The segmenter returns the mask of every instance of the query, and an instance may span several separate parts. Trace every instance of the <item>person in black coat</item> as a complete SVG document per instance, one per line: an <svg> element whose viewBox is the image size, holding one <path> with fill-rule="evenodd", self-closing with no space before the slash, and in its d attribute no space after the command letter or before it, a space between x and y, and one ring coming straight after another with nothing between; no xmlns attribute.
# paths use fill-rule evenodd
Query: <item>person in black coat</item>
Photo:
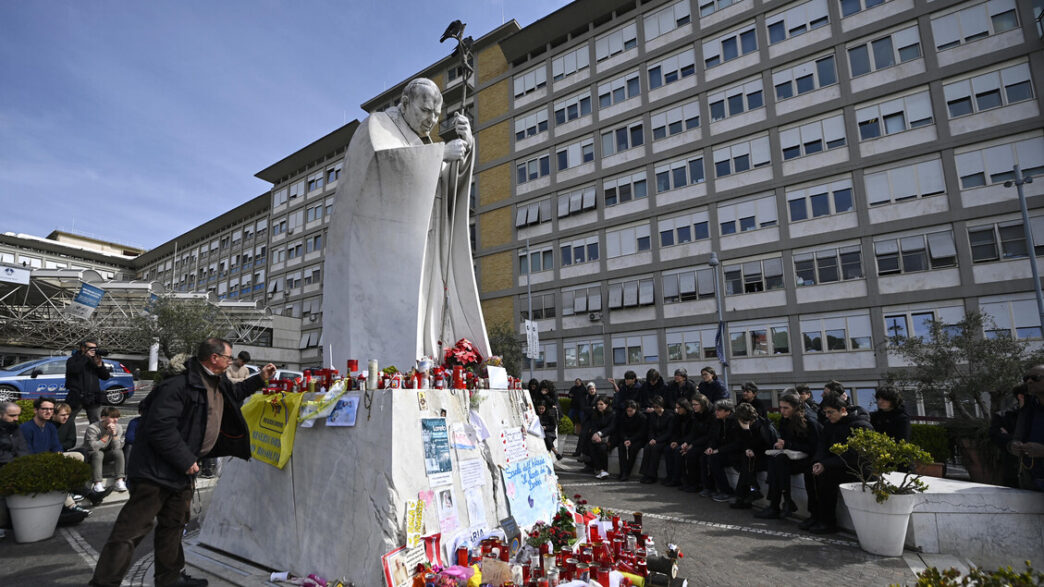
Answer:
<svg viewBox="0 0 1044 587"><path fill-rule="evenodd" d="M872 429L869 419L865 414L849 415L847 403L836 395L825 395L820 405L828 423L822 431L816 453L813 459L812 472L815 478L813 489L816 493L816 508L811 517L798 527L818 534L837 533L836 509L840 483L857 480L848 467L858 467L858 459L851 450L840 456L830 452L830 447L838 443L844 443L856 429Z"/></svg>
<svg viewBox="0 0 1044 587"><path fill-rule="evenodd" d="M586 388L581 378L576 378L573 385L568 392L568 396L570 399L570 408L567 415L574 424L576 433L580 434L580 407L581 401L586 392Z"/></svg>
<svg viewBox="0 0 1044 587"><path fill-rule="evenodd" d="M615 429L615 413L609 406L609 400L600 395L595 402L595 407L588 422L587 430L584 435L585 439L585 453L588 458L588 467L596 473L596 478L603 479L609 476L608 470L608 455L611 450Z"/></svg>
<svg viewBox="0 0 1044 587"><path fill-rule="evenodd" d="M540 398L540 381L535 378L531 378L527 383L527 389L530 395L532 403L535 407Z"/></svg>
<svg viewBox="0 0 1044 587"><path fill-rule="evenodd" d="M102 359L98 354L98 343L96 339L88 338L80 343L78 350L74 352L66 362L65 384L67 391L65 402L69 404L72 409L70 420L74 421L81 409L86 410L90 424L100 421L100 409L104 400L100 390L100 380L109 380L110 374Z"/></svg>
<svg viewBox="0 0 1044 587"><path fill-rule="evenodd" d="M904 406L902 398L896 389L891 386L883 386L877 389L875 396L878 410L870 414L870 422L875 430L885 434L897 441L909 441L911 437L911 422Z"/></svg>
<svg viewBox="0 0 1044 587"><path fill-rule="evenodd" d="M718 448L720 453L727 456L729 463L739 474L734 492L736 497L729 506L735 509L750 509L754 500L761 498L756 479L757 472L765 468L766 459L765 450L769 449L777 437L769 420L760 418L752 405L741 403L736 408L736 421L738 426L734 431L734 441ZM715 471L716 480L724 479L724 471Z"/></svg>
<svg viewBox="0 0 1044 587"><path fill-rule="evenodd" d="M1004 475L1004 486L1019 488L1018 471L1018 459L1008 451L1008 446L1013 440L1019 412L1025 405L1027 394L1027 387L1024 383L1014 387L1012 391L1016 402L1014 406L1006 410L995 412L991 418L989 433L992 442L1000 449Z"/></svg>
<svg viewBox="0 0 1044 587"><path fill-rule="evenodd" d="M804 404L807 415L807 410L811 410L813 417L817 419L820 411L818 403L814 401L810 387L805 384L799 384L794 387L797 393Z"/></svg>
<svg viewBox="0 0 1044 587"><path fill-rule="evenodd" d="M697 392L704 395L712 405L721 399L729 399L729 394L724 385L717 376L715 370L710 366L705 366L701 371L701 380L697 388Z"/></svg>
<svg viewBox="0 0 1044 587"><path fill-rule="evenodd" d="M618 383L615 379L611 378L608 381L614 390L613 403L614 409L618 414L624 411L628 402L633 401L639 405L639 409L642 410L647 400L641 393L641 387L638 382L636 373L632 370L627 370L624 375L624 380L622 384Z"/></svg>
<svg viewBox="0 0 1044 587"><path fill-rule="evenodd" d="M240 410L241 403L249 396L262 388L275 372L275 364L265 365L258 374L234 385L221 375L233 359L230 342L217 338L210 338L200 344L195 357L188 361L185 372L165 379L146 398L143 418L129 465L130 497L123 507L100 555L91 581L91 585L119 585L130 564L135 546L153 529L153 518L158 520L154 537L155 583L166 585L184 581L184 558L181 540L193 493L195 475L199 473L198 460L202 457L233 456L248 460L251 456L250 431Z"/></svg>
<svg viewBox="0 0 1044 587"><path fill-rule="evenodd" d="M714 403L714 413L715 419L711 422L708 433L708 444L700 460L700 475L703 488L699 496L714 498L719 501L725 501L731 498L733 494L731 487L724 475L724 464L718 464L727 457L719 452L719 448L731 442L735 435L735 429L739 427L734 416L734 407L731 400L723 399ZM720 478L715 474L720 471Z"/></svg>
<svg viewBox="0 0 1044 587"><path fill-rule="evenodd" d="M764 402L757 397L758 387L754 382L749 381L742 384L737 404L746 403L752 405L761 419L767 419L767 408Z"/></svg>
<svg viewBox="0 0 1044 587"><path fill-rule="evenodd" d="M683 469L683 447L685 440L689 438L693 431L694 422L692 406L689 401L679 397L675 403L675 415L671 429L666 454L666 469L667 477L663 482L663 486L680 486Z"/></svg>
<svg viewBox="0 0 1044 587"><path fill-rule="evenodd" d="M675 398L670 396L667 388L658 370L650 368L647 372L645 381L640 385L639 395L642 401L639 401L640 406L647 412L651 411L649 403L653 397L659 396L663 398L664 402L664 408L668 410L673 410Z"/></svg>
<svg viewBox="0 0 1044 587"><path fill-rule="evenodd" d="M555 455L558 460L562 460L562 455L554 448L554 443L557 438L557 432L558 424L553 411L544 400L536 405L536 412L542 429L544 433L544 440L546 449L550 452Z"/></svg>
<svg viewBox="0 0 1044 587"><path fill-rule="evenodd" d="M572 456L578 457L582 460L586 459L586 454L583 449L586 444L585 439L590 436L584 433L588 428L587 423L591 416L595 408L595 403L598 397L597 388L594 382L588 382L585 387L585 394L579 398L577 407L579 412L579 428L577 429L578 441L576 448Z"/></svg>
<svg viewBox="0 0 1044 587"><path fill-rule="evenodd" d="M638 453L646 443L648 431L646 415L638 411L638 404L633 401L629 401L623 413L617 412L615 425L617 437L615 444L618 449L620 472L618 477L620 481L628 481L634 466Z"/></svg>
<svg viewBox="0 0 1044 587"><path fill-rule="evenodd" d="M17 457L24 456L30 454L28 445L23 435L18 421L21 413L21 407L13 402L0 402L0 466L5 465Z"/></svg>
<svg viewBox="0 0 1044 587"><path fill-rule="evenodd" d="M691 404L693 412L693 424L689 436L684 439L680 448L680 452L682 456L681 490L688 492L698 492L702 489L700 469L701 456L709 444L715 419L711 403L703 394L696 393Z"/></svg>
<svg viewBox="0 0 1044 587"><path fill-rule="evenodd" d="M812 457L817 449L821 428L815 416L810 417L807 407L798 394L792 389L787 389L780 399L780 438L768 452L773 454L768 459L768 506L754 515L758 518L773 519L788 516L796 511L796 505L790 497L791 476L799 473L804 475L806 488L814 487L811 473ZM809 511L815 511L815 492L808 492Z"/></svg>
<svg viewBox="0 0 1044 587"><path fill-rule="evenodd" d="M658 478L659 464L661 456L669 444L675 413L664 409L663 397L657 396L651 399L652 412L647 414L648 430L648 440L645 444L640 472L642 476L640 481L647 484L656 482Z"/></svg>
<svg viewBox="0 0 1044 587"><path fill-rule="evenodd" d="M696 391L696 387L688 378L686 369L680 368L675 370L673 379L667 386L667 397L671 397L675 399L683 398L692 403Z"/></svg>

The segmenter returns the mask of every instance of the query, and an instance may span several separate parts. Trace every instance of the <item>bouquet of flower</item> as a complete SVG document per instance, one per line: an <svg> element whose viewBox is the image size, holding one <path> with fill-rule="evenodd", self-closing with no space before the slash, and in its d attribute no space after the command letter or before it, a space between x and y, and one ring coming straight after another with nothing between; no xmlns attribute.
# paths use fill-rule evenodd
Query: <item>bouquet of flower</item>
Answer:
<svg viewBox="0 0 1044 587"><path fill-rule="evenodd" d="M444 364L447 369L451 371L454 366L460 366L465 368L465 370L473 370L482 364L482 357L475 347L472 342L465 338L461 338L453 347L446 350L444 356Z"/></svg>
<svg viewBox="0 0 1044 587"><path fill-rule="evenodd" d="M529 532L526 541L527 545L537 548L546 543L550 543L554 550L559 550L572 544L576 539L576 531L572 516L566 508L560 508L550 525L544 522L537 522Z"/></svg>

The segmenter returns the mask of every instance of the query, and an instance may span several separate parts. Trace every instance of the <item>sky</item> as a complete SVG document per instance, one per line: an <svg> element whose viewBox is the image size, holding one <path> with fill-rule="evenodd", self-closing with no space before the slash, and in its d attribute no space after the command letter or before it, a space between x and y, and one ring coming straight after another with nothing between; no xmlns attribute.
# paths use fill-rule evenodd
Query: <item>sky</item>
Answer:
<svg viewBox="0 0 1044 587"><path fill-rule="evenodd" d="M267 191L272 186L254 174L352 120L366 117L359 105L452 52L455 42L437 40L454 18L467 23L465 34L478 38L513 18L524 27L566 4L567 0L353 0L337 2L330 0L159 0L152 2L93 0L0 1L0 40L0 231L44 236L57 229L147 249L155 247Z"/></svg>

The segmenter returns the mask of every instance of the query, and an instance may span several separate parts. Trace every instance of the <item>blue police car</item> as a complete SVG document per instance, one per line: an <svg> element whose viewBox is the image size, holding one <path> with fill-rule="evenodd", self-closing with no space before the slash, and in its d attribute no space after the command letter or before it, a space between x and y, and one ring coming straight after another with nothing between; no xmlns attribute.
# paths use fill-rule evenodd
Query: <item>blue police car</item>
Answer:
<svg viewBox="0 0 1044 587"><path fill-rule="evenodd" d="M60 356L33 360L13 365L0 370L0 401L12 401L18 399L34 399L43 395L63 401L67 393L65 385L65 368L68 357ZM133 394L135 389L133 375L127 367L115 360L103 359L110 372L110 378L99 382L107 403L111 405L120 405Z"/></svg>

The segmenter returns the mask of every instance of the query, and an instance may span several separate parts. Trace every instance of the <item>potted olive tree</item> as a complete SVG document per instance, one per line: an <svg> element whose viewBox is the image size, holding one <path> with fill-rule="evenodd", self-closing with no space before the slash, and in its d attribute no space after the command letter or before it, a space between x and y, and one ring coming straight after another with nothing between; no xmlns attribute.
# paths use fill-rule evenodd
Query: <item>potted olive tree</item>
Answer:
<svg viewBox="0 0 1044 587"><path fill-rule="evenodd" d="M90 466L57 453L41 453L16 458L0 469L0 495L4 495L10 512L16 541L20 543L35 542L49 538L53 535L67 493L86 484L90 478Z"/></svg>
<svg viewBox="0 0 1044 587"><path fill-rule="evenodd" d="M917 494L928 488L919 475L910 472L915 465L930 461L930 455L918 446L906 441L897 442L887 435L868 429L856 429L844 444L834 444L829 451L839 455L854 455L854 463L845 458L846 466L860 481L840 485L840 490L853 522L860 545L867 552L887 556L898 556L902 554L910 515L917 502Z"/></svg>
<svg viewBox="0 0 1044 587"><path fill-rule="evenodd" d="M902 358L911 366L888 373L887 379L898 387L915 390L925 403L937 406L949 406L946 412L953 415L942 422L959 449L962 462L974 482L1000 484L1004 475L1000 465L1004 462L999 448L990 443L988 431L992 414L1007 407L1011 400L1013 387L1021 382L1026 369L1036 364L1044 363L1044 352L1030 348L1026 340L1012 337L1008 329L997 327L990 316L968 311L960 322L945 325L941 320L932 320L924 336L910 336L898 329L889 332L888 351Z"/></svg>

